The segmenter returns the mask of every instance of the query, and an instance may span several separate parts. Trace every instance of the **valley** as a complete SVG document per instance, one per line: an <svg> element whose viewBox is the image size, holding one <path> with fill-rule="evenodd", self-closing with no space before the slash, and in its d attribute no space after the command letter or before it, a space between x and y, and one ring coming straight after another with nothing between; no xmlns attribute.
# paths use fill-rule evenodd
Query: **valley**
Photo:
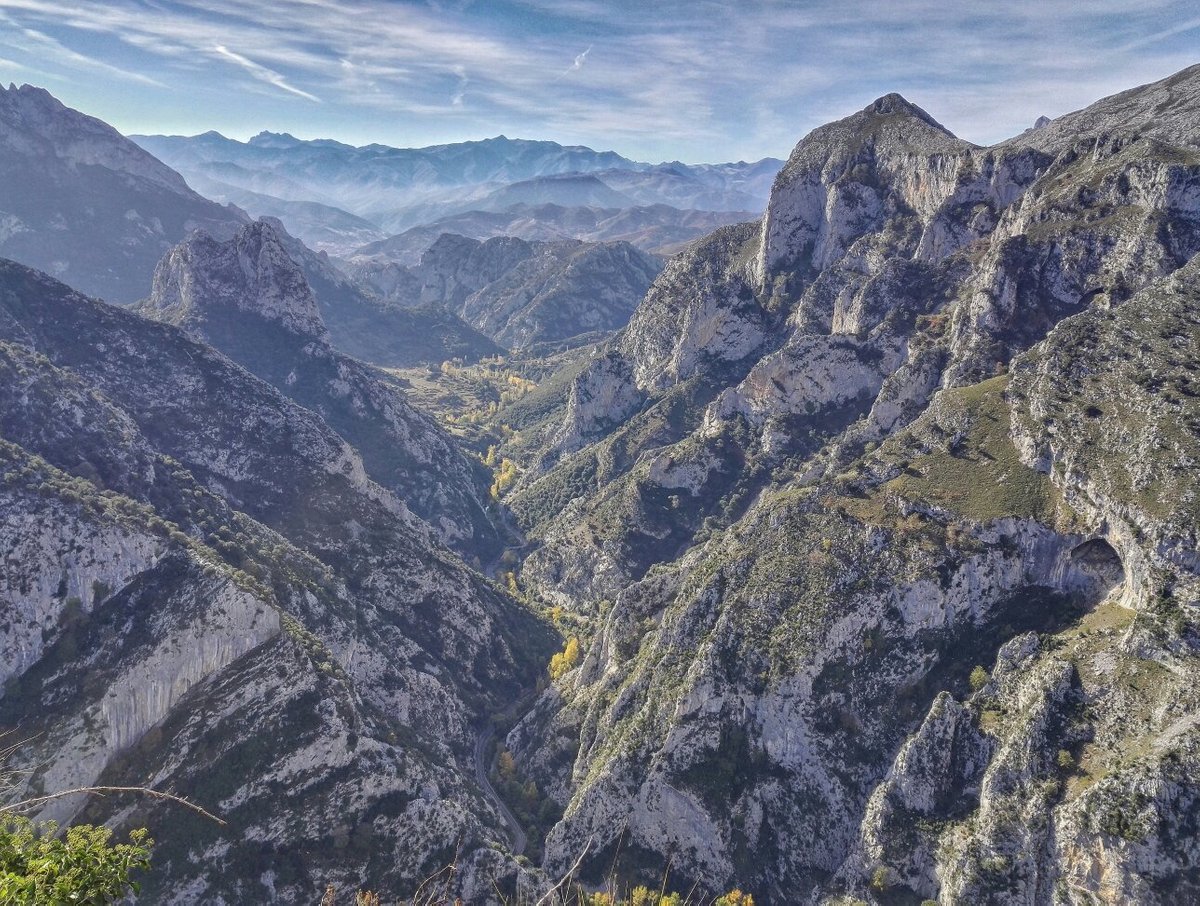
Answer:
<svg viewBox="0 0 1200 906"><path fill-rule="evenodd" d="M303 903L375 890L388 902L610 904L642 887L666 904L1176 904L1200 900L1200 65L985 146L966 141L895 93L803 135L786 161L652 165L580 146L506 138L406 149L262 133L243 143L218 134L126 136L35 87L0 89L0 576L0 729L21 742L9 755L7 802L90 786L144 787L183 796L227 821L224 827L153 797L71 795L39 806L36 819L150 829L156 842L138 903Z"/></svg>

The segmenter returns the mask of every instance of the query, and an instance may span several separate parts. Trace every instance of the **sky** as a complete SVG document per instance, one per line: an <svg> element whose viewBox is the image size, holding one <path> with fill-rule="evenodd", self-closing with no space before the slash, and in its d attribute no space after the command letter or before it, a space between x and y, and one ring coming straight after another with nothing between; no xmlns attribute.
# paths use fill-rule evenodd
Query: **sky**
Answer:
<svg viewBox="0 0 1200 906"><path fill-rule="evenodd" d="M44 86L69 105L107 121L125 133L194 134L212 129L242 141L264 129L304 137L411 147L503 135L581 144L647 161L712 162L786 156L804 133L860 109L882 94L897 90L963 138L985 145L1019 132L1041 115L1056 116L1118 91L1163 77L1200 60L1200 7L1192 0L738 0L206 0L0 0L0 81Z"/></svg>

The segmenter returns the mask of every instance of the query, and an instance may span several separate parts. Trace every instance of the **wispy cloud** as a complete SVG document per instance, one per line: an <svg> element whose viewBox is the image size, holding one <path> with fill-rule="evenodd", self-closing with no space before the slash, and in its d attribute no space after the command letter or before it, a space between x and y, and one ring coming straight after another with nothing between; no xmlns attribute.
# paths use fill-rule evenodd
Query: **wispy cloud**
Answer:
<svg viewBox="0 0 1200 906"><path fill-rule="evenodd" d="M466 73L465 68L460 66L455 68L455 73L458 78L458 83L451 100L452 106L459 107L463 106L467 87L470 81Z"/></svg>
<svg viewBox="0 0 1200 906"><path fill-rule="evenodd" d="M577 54L571 64L566 71L568 73L581 70L585 64L588 56L592 50L592 46L589 45L589 47L581 53Z"/></svg>
<svg viewBox="0 0 1200 906"><path fill-rule="evenodd" d="M425 4L387 0L203 0L0 0L0 54L18 66L45 68L73 85L71 100L129 130L218 129L237 135L277 127L302 135L405 144L441 142L502 132L610 147L643 158L713 159L786 154L801 135L825 120L852 112L886 91L900 90L964 137L984 144L1018 131L1042 113L1053 116L1196 61L1193 31L1200 27L1190 0L1015 0L1002 4L948 4L943 0L743 0L732 17L725 0L498 0ZM81 71L100 75L94 79L72 78Z"/></svg>
<svg viewBox="0 0 1200 906"><path fill-rule="evenodd" d="M290 85L282 74L261 65L240 54L230 50L222 45L215 45L213 49L216 54L231 61L244 69L254 78L274 86L287 93L315 102L320 103L320 98L312 94Z"/></svg>
<svg viewBox="0 0 1200 906"><path fill-rule="evenodd" d="M7 26L0 34L0 43L7 42L10 47L16 45L17 49L33 52L45 62L59 64L71 69L79 69L102 73L122 80L157 87L164 87L162 83L146 75L125 69L75 51L44 32L17 24L7 16L0 14L0 25Z"/></svg>
<svg viewBox="0 0 1200 906"><path fill-rule="evenodd" d="M1121 52L1127 52L1151 45L1179 35L1200 29L1200 18L1194 18L1150 34L1141 36L1120 46L1117 50Z"/></svg>

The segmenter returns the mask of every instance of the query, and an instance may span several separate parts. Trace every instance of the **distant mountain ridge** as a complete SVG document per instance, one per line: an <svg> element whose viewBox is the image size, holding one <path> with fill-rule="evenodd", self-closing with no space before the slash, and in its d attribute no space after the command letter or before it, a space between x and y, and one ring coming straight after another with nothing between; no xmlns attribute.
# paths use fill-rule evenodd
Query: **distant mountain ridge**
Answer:
<svg viewBox="0 0 1200 906"><path fill-rule="evenodd" d="M289 135L264 132L244 143L210 132L195 136L136 135L133 140L198 184L217 181L228 187L223 197L235 198L239 192L253 192L281 202L311 202L333 207L378 226L385 233L394 233L444 217L469 211L501 211L515 203L618 208L664 204L681 210L730 211L759 210L764 205L775 173L783 163L776 159L708 165L638 163L614 152L499 136L481 141L405 149L376 144L354 147L330 140L301 140ZM293 222L289 224L302 238L328 250L345 252L352 246L326 238L324 245ZM252 199L246 199L255 215L275 212L256 208Z"/></svg>
<svg viewBox="0 0 1200 906"><path fill-rule="evenodd" d="M645 252L662 256L672 255L720 227L757 219L761 214L745 211L718 212L699 210L683 210L662 204L615 208L518 203L502 211L467 211L446 216L383 239L366 244L339 258L357 264L367 261L391 262L407 266L416 264L441 235L451 233L481 240L504 236L514 236L530 241L574 239L593 242L625 241Z"/></svg>

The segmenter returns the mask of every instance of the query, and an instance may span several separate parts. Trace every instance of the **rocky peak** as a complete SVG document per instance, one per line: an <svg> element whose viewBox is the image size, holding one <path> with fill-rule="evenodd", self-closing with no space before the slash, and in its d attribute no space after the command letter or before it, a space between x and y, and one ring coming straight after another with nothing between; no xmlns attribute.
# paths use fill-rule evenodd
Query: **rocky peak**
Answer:
<svg viewBox="0 0 1200 906"><path fill-rule="evenodd" d="M975 146L954 136L926 112L896 93L885 95L855 114L815 130L799 142L773 184L763 227L763 242L758 274L764 290L781 274L806 268L823 269L839 259L858 237L881 228L896 211L914 210L930 215L954 192L960 172L969 164Z"/></svg>
<svg viewBox="0 0 1200 906"><path fill-rule="evenodd" d="M814 165L833 164L850 159L865 150L880 154L899 152L927 154L963 151L973 146L956 137L929 114L897 93L890 93L877 99L863 109L843 119L820 127L812 131L797 144L776 181L776 188L789 182Z"/></svg>
<svg viewBox="0 0 1200 906"><path fill-rule="evenodd" d="M288 133L273 133L265 130L248 140L247 144L256 147L279 149L291 148L301 144L300 140Z"/></svg>
<svg viewBox="0 0 1200 906"><path fill-rule="evenodd" d="M468 296L497 279L518 263L532 257L534 253L532 246L524 240L509 236L495 237L482 242L455 234L443 233L424 255L415 273L421 284L420 299L421 303L445 305L453 310L460 306Z"/></svg>
<svg viewBox="0 0 1200 906"><path fill-rule="evenodd" d="M26 84L18 86L11 84L7 90L0 88L0 149L20 155L40 155L48 153L72 166L89 165L102 166L166 188L173 192L193 194L180 175L128 140L106 123L67 107L44 89Z"/></svg>
<svg viewBox="0 0 1200 906"><path fill-rule="evenodd" d="M215 314L214 309L235 309L277 323L292 333L327 341L328 333L319 311L317 301L301 269L288 253L283 240L275 228L264 219L246 225L232 239L222 242L203 232L198 232L171 250L156 269L151 296L142 306L144 312L158 319L183 326L198 327Z"/></svg>
<svg viewBox="0 0 1200 906"><path fill-rule="evenodd" d="M864 114L870 115L874 114L884 116L905 116L918 118L944 132L948 132L923 109L909 101L898 93L892 92L878 98L863 111Z"/></svg>

